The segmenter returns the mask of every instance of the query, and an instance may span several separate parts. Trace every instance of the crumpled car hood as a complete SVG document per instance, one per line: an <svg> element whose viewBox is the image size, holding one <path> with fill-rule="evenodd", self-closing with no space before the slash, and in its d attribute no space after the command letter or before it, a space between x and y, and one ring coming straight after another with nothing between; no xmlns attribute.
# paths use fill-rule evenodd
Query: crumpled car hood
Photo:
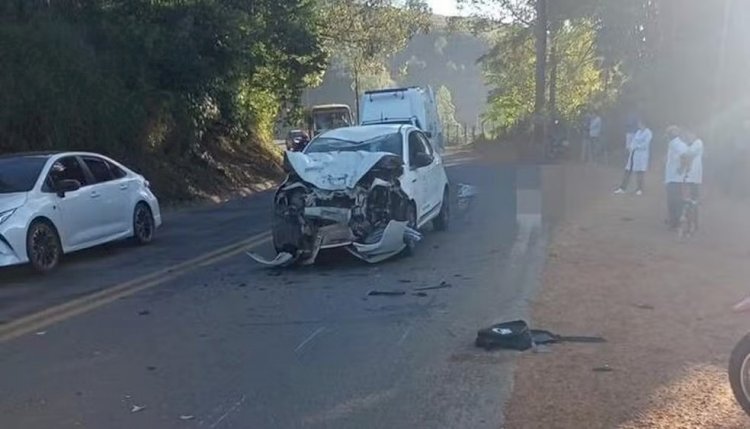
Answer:
<svg viewBox="0 0 750 429"><path fill-rule="evenodd" d="M349 189L353 189L364 175L365 176L382 158L398 156L391 153L383 152L372 152L358 151L356 152L336 152L307 154L299 152L288 152L287 156L290 164L301 179L322 190L331 191Z"/></svg>

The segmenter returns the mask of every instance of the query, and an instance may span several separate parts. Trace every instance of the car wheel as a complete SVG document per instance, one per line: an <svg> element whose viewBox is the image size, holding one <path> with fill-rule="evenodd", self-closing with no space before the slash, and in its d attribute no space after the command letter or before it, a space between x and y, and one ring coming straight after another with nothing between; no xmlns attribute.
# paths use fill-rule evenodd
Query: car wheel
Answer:
<svg viewBox="0 0 750 429"><path fill-rule="evenodd" d="M440 211L438 215L433 221L433 225L435 230L440 231L444 231L448 229L450 221L450 195L447 187L444 192L442 201Z"/></svg>
<svg viewBox="0 0 750 429"><path fill-rule="evenodd" d="M152 213L147 204L141 202L136 205L133 216L133 237L136 243L143 245L150 243L153 239L155 231L155 224Z"/></svg>
<svg viewBox="0 0 750 429"><path fill-rule="evenodd" d="M59 264L62 254L62 248L59 236L53 225L46 221L35 221L29 228L27 235L27 253L30 263L34 270L40 273L48 273L54 270Z"/></svg>
<svg viewBox="0 0 750 429"><path fill-rule="evenodd" d="M413 229L417 230L417 216L416 207L414 203L410 203L407 212L407 226ZM405 239L406 246L403 252L405 256L411 256L414 254L416 246L416 242L409 240Z"/></svg>

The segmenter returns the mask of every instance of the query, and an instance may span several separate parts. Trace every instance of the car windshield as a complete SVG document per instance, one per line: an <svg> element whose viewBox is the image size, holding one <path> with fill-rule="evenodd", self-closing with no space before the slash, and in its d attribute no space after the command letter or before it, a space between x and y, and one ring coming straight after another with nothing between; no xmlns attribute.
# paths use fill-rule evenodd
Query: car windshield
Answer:
<svg viewBox="0 0 750 429"><path fill-rule="evenodd" d="M47 160L47 157L35 156L19 156L21 157L0 158L0 194L5 193L28 192L33 188Z"/></svg>
<svg viewBox="0 0 750 429"><path fill-rule="evenodd" d="M328 152L350 152L355 151L378 152L386 152L395 154L401 156L403 152L402 137L400 133L394 133L383 135L362 141L354 141L323 136L313 140L308 147L305 153Z"/></svg>

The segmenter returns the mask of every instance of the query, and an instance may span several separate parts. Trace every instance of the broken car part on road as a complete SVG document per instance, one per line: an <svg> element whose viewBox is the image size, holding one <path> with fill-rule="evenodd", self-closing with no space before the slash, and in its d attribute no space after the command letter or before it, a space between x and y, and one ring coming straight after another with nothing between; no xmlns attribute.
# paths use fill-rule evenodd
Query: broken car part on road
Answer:
<svg viewBox="0 0 750 429"><path fill-rule="evenodd" d="M508 322L496 324L478 331L475 346L490 350L498 348L524 351L541 344L551 344L563 342L594 343L603 343L607 341L603 338L599 337L579 336L562 336L543 330L538 330L530 329L527 323L521 319L516 321Z"/></svg>

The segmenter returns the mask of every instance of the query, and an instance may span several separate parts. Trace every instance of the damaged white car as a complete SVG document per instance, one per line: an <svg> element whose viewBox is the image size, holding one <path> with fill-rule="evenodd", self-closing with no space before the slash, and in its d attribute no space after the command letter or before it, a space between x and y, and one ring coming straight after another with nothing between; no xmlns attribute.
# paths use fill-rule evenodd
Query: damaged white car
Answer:
<svg viewBox="0 0 750 429"><path fill-rule="evenodd" d="M278 255L274 261L264 260L256 255L251 255L257 260L272 265L313 264L320 250L342 247L357 257L371 263L380 262L405 250L410 251L421 238L420 229L431 222L436 230L447 229L450 217L449 186L442 160L422 131L410 125L370 125L337 129L320 135L310 142L304 152L286 152L285 164L290 175L277 191L274 202L273 241Z"/></svg>

